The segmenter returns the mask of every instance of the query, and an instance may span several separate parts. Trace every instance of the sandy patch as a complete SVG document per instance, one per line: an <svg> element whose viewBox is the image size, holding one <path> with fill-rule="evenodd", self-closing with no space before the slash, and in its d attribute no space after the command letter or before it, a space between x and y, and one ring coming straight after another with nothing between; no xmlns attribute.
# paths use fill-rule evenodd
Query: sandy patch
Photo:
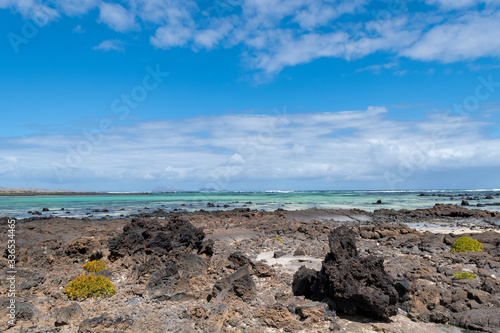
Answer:
<svg viewBox="0 0 500 333"><path fill-rule="evenodd" d="M257 256L256 261L263 261L274 268L279 270L293 275L301 266L305 266L316 270L320 270L323 259L306 256L296 256L288 255L278 258L273 258L274 254L274 251L266 251L262 252Z"/></svg>
<svg viewBox="0 0 500 333"><path fill-rule="evenodd" d="M462 226L458 226L454 224L446 224L442 223L438 224L422 223L406 223L409 227L421 232L429 231L433 233L444 233L448 234L451 233L455 234L472 233L480 233L490 231L500 232L500 230L491 228L487 229L479 228L471 226L472 227Z"/></svg>

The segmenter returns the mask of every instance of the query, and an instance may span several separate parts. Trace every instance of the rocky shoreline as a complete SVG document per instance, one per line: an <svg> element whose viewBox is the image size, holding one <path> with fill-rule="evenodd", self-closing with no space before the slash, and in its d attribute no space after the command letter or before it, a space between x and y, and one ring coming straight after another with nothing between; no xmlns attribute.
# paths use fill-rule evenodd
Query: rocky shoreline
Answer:
<svg viewBox="0 0 500 333"><path fill-rule="evenodd" d="M119 219L30 218L19 221L16 228L17 268L17 322L15 326L8 325L8 299L6 287L0 291L0 331L7 332L348 332L487 332L500 332L500 213L449 205L437 205L429 209L395 211L383 209L371 213L359 210L254 211L247 209L213 212L170 213L159 210ZM111 297L72 301L63 292L69 281L82 273L82 264L93 259L102 259L108 267L103 273L115 284L117 293ZM459 236L458 229L484 244L483 252L450 253L450 247ZM0 265L2 286L7 286L7 253L5 249ZM456 280L452 274L463 271L478 275L474 280ZM437 226L443 229L439 234L420 230ZM7 229L7 218L2 218L1 225Z"/></svg>

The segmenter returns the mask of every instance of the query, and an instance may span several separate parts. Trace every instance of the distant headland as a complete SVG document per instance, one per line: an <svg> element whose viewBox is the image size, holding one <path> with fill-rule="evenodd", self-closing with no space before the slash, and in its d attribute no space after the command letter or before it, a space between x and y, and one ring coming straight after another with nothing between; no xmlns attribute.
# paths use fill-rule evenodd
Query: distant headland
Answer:
<svg viewBox="0 0 500 333"><path fill-rule="evenodd" d="M149 194L149 192L117 192L95 191L84 191L64 190L60 189L56 190L36 188L28 188L30 189L22 188L8 188L0 186L0 196L31 196L54 195L98 195L107 194L128 195L132 194L136 195L145 194Z"/></svg>

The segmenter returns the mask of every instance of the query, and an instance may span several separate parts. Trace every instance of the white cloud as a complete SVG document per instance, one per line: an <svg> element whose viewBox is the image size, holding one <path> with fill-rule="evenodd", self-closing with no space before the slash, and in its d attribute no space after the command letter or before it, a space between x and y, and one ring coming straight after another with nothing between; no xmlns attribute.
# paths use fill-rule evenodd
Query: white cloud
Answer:
<svg viewBox="0 0 500 333"><path fill-rule="evenodd" d="M500 0L425 0L426 10L409 11L405 4L395 8L392 3L382 8L379 1L374 7L374 0L234 0L207 3L190 0L127 0L121 4L96 0L55 0L53 9L40 0L2 0L0 8L12 8L31 20L37 18L42 26L65 15L76 16L92 12L95 8L99 9L97 21L106 24L113 30L124 33L144 27L145 34L149 34L151 44L158 48L190 47L194 50L241 46L242 59L249 69L268 77L272 77L286 67L310 62L316 59L329 57L350 60L362 58L380 52L397 57L403 56L420 61L435 61L450 62L500 56L500 40L496 36L500 26Z"/></svg>
<svg viewBox="0 0 500 333"><path fill-rule="evenodd" d="M76 16L85 14L89 11L98 6L98 0L57 0L56 2L59 7L61 11L70 16Z"/></svg>
<svg viewBox="0 0 500 333"><path fill-rule="evenodd" d="M364 27L357 27L362 30L355 33L348 30L343 31L298 33L291 29L282 29L268 30L254 34L246 43L250 48L250 54L254 55L248 62L256 68L271 74L279 72L285 67L309 62L315 59L326 57L344 58L349 60L359 58L381 51L393 51L411 45L418 37L419 33L413 29L406 29L409 21L406 17L367 22Z"/></svg>
<svg viewBox="0 0 500 333"><path fill-rule="evenodd" d="M477 167L500 167L500 139L488 138L484 130L488 123L436 115L421 121L390 121L385 108L373 107L363 111L353 111L300 114L256 115L228 115L145 122L124 126L116 126L112 133L106 134L100 144L92 144L84 134L60 135L41 135L9 139L9 144L1 146L0 155L11 167L0 168L0 177L13 177L28 179L48 179L57 183L56 171L61 174L64 182L98 182L100 178L112 181L169 180L205 184L216 179L228 179L232 181L299 181L305 179L321 179L325 181L372 180L383 179L385 171L396 170L401 163L411 163L414 169L421 172Z"/></svg>
<svg viewBox="0 0 500 333"><path fill-rule="evenodd" d="M81 34L85 32L85 31L84 27L83 29L81 25L77 25L73 30L74 34L75 33Z"/></svg>
<svg viewBox="0 0 500 333"><path fill-rule="evenodd" d="M157 29L154 37L151 37L151 42L155 47L167 49L173 47L185 46L191 39L193 34L193 30L189 27L181 25L167 25Z"/></svg>
<svg viewBox="0 0 500 333"><path fill-rule="evenodd" d="M426 3L432 5L436 5L443 8L447 10L452 9L466 8L478 5L479 4L496 4L500 3L500 1L496 0L426 0Z"/></svg>
<svg viewBox="0 0 500 333"><path fill-rule="evenodd" d="M191 0L129 0L130 6L141 19L146 22L150 22L158 25L173 24L180 24L184 22L192 20L192 15L197 9L197 3Z"/></svg>
<svg viewBox="0 0 500 333"><path fill-rule="evenodd" d="M493 13L483 14L477 13L465 15L457 20L436 26L422 36L423 37L411 47L402 51L401 54L409 57L413 59L428 61L438 60L444 62L451 62L463 60L475 59L487 56L500 57L500 40L498 37L498 31L500 31L500 12Z"/></svg>
<svg viewBox="0 0 500 333"><path fill-rule="evenodd" d="M360 0L344 2L326 1L320 1L317 0L313 1L309 1L305 2L305 7L301 10L294 12L294 16L293 21L298 23L300 27L307 30L311 30L317 27L322 27L328 25L333 20L345 14L352 14L362 10L363 6L370 1L364 0Z"/></svg>
<svg viewBox="0 0 500 333"><path fill-rule="evenodd" d="M125 52L124 43L123 41L114 39L112 40L107 40L103 41L92 49L102 51L104 52L111 51Z"/></svg>
<svg viewBox="0 0 500 333"><path fill-rule="evenodd" d="M268 73L276 73L282 70L283 67L306 63L321 57L342 57L345 51L344 45L348 38L347 34L341 32L322 35L312 33L299 36L295 38L292 31L279 30L270 35L263 37L268 39L265 47L260 47L255 53L254 59L250 62L257 68L263 70Z"/></svg>
<svg viewBox="0 0 500 333"><path fill-rule="evenodd" d="M106 24L112 29L119 32L124 32L137 29L138 26L135 20L135 14L129 11L119 4L113 4L102 2L99 6L100 12L98 21Z"/></svg>
<svg viewBox="0 0 500 333"><path fill-rule="evenodd" d="M379 74L381 73L383 69L389 70L392 69L397 68L399 67L399 63L395 62L390 62L388 63L382 64L378 64L372 65L358 69L357 72L369 71L375 74Z"/></svg>
<svg viewBox="0 0 500 333"><path fill-rule="evenodd" d="M234 28L233 24L230 20L226 19L215 19L209 28L201 30L195 32L194 41L196 45L209 49L217 46L230 32Z"/></svg>
<svg viewBox="0 0 500 333"><path fill-rule="evenodd" d="M192 40L195 33L196 25L192 15L197 9L196 3L190 0L186 1L174 0L163 1L155 0L132 0L131 2L140 17L146 21L162 25L156 29L155 35L150 38L151 44L158 48L163 48L180 47L185 46Z"/></svg>
<svg viewBox="0 0 500 333"><path fill-rule="evenodd" d="M46 25L52 21L56 20L60 16L57 10L44 4L40 1L34 0L2 0L0 3L0 8L11 8L17 11L22 14L26 18L31 20L41 27Z"/></svg>

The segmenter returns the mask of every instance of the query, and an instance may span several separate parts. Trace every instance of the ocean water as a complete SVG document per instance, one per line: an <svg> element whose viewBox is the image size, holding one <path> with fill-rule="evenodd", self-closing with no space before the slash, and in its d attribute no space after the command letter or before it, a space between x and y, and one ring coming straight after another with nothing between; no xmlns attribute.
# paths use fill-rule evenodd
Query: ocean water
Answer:
<svg viewBox="0 0 500 333"><path fill-rule="evenodd" d="M217 210L231 210L235 208L249 208L253 210L273 211L279 208L287 210L298 210L312 208L343 209L357 208L370 211L382 208L395 209L406 209L429 208L438 203L446 203L459 205L463 199L468 199L471 208L494 210L500 210L500 190L465 190L401 191L276 191L254 192L179 192L165 193L129 194L106 193L95 195L77 195L67 196L61 195L39 196L0 196L0 217L7 216L21 219L32 216L28 211L39 211L44 216L63 216L80 218L87 216L91 218L126 216L138 212L151 212L159 208L168 211L196 211L202 209L210 211ZM499 203L499 205L480 207L476 204ZM108 212L95 212L95 210L108 210ZM380 199L383 204L373 204ZM42 208L47 208L50 210L43 213ZM490 194L494 199L485 199ZM420 197L420 192L427 195ZM454 196L450 200L449 194Z"/></svg>

